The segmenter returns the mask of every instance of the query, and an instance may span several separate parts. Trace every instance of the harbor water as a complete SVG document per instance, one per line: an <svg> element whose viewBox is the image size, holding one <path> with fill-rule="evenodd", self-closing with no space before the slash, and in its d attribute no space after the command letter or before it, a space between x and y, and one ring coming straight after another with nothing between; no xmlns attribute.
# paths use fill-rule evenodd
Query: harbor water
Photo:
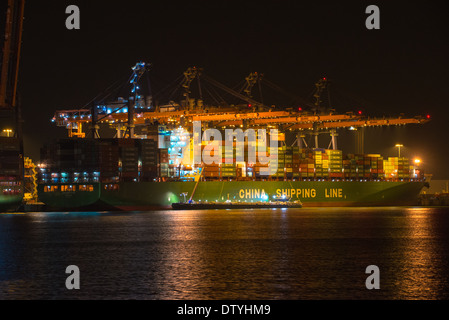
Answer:
<svg viewBox="0 0 449 320"><path fill-rule="evenodd" d="M441 207L382 207L378 208L324 208L128 212L42 212L18 214L0 214L0 299L120 299L165 300L331 300L339 299L410 300L449 299L449 209ZM78 266L80 289L69 290L65 285L70 273L66 273L67 266ZM378 266L380 289L367 289L366 282L370 274L366 272L367 266Z"/></svg>

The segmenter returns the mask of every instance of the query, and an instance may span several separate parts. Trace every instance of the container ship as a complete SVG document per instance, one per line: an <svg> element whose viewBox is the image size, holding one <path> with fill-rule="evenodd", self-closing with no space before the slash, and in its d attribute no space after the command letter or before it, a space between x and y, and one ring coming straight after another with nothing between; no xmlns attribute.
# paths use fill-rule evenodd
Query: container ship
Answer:
<svg viewBox="0 0 449 320"><path fill-rule="evenodd" d="M169 208L174 203L196 202L230 202L234 203L269 202L279 198L301 203L305 206L397 205L414 204L418 194L426 183L422 170L405 158L384 158L379 154L363 154L363 131L364 127L414 124L429 122L429 117L367 119L360 112L337 114L332 105L324 106L324 91L329 94L327 78L322 78L316 83L313 104L287 92L288 98L295 101L294 106L274 106L263 102L261 88L265 85L284 95L286 91L268 80L260 73L254 72L247 76L241 89L237 91L228 87L206 75L201 68L189 67L173 85L156 91L151 88L149 77L150 63L138 62L132 69L129 79L124 83L115 83L94 98L83 108L57 111L52 121L57 125L68 129L68 139L62 139L49 143L42 148L39 167L38 198L51 210L136 210L154 208ZM5 111L16 120L15 137L0 138L0 211L10 210L21 204L24 193L24 165L20 105L17 98L17 86L24 8L24 0L8 0L5 34L0 80L0 113ZM191 137L195 123L201 123L201 128L230 129L279 129L282 135L276 141L276 170L268 175L262 174L268 165L258 159L269 151L266 146L246 140L245 148L238 147L214 149L215 161L192 160L192 156L208 148L206 143L196 143ZM358 153L344 155L337 148L337 129L360 129ZM318 143L318 134L330 133L332 149L320 149ZM100 138L100 129L105 126L116 131L114 138ZM285 131L297 136L295 142L289 146L285 140ZM315 136L315 147L307 146L304 135ZM256 147L257 158L248 157L248 150ZM254 88L258 88L260 99L254 99ZM140 85L146 78L147 86ZM149 89L145 93L140 87ZM224 146L222 139L218 145Z"/></svg>
<svg viewBox="0 0 449 320"><path fill-rule="evenodd" d="M227 156L235 160L239 153L235 149L229 153L223 152L223 163L194 166L172 163L168 148L158 148L156 140L142 139L63 139L43 148L40 168L39 199L51 210L145 210L161 208L169 209L173 203L193 201L197 203L250 202L269 202L279 197L301 202L305 206L371 206L416 205L420 191L426 184L423 172L406 158L394 157L384 158L378 154L350 154L343 156L341 150L314 149L284 146L278 149L278 168L275 174L268 176L261 175L261 169L268 166L259 163L237 162L226 164Z"/></svg>
<svg viewBox="0 0 449 320"><path fill-rule="evenodd" d="M97 96L94 103L83 109L57 111L51 121L68 130L68 137L48 143L42 148L39 169L38 197L49 210L145 210L157 208L171 208L172 203L265 203L281 198L299 202L304 206L355 206L416 205L419 192L427 183L421 168L404 157L384 157L379 154L365 154L361 148L353 154L344 154L337 147L337 130L351 128L362 138L365 127L416 124L428 122L428 117L367 119L359 112L337 114L333 109L323 108L321 93L326 87L327 81L324 77L317 82L315 94L316 102L292 108L268 106L254 99L251 90L266 79L257 73L251 73L246 79L246 86L239 91L235 91L204 74L203 70L192 66L184 73L181 82L175 86L181 90L181 99L164 104L155 103L156 97L139 91L139 84L149 69L149 64L141 62L133 66L128 89L124 94L105 91L104 97ZM222 103L218 105L206 101L204 86L200 87L201 81L207 81L207 85L234 97L239 103ZM327 149L319 148L318 134L330 134L331 142ZM115 131L114 137L100 137L101 127ZM197 91L200 96L192 99L192 83L198 83ZM314 146L307 144L306 135L316 138ZM229 139L222 134L231 129L236 135ZM254 130L257 139L250 139L250 130ZM208 139L206 132L211 128L213 139ZM112 95L116 96L112 103L107 101ZM292 137L297 139L292 143L286 141ZM274 168L267 176L265 169ZM243 138L237 136L243 132Z"/></svg>

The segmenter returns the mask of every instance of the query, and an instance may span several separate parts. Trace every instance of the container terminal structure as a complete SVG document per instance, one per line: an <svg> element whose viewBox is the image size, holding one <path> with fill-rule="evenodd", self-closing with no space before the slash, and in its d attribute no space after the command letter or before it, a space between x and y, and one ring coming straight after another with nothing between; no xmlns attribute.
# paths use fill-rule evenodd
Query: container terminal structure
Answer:
<svg viewBox="0 0 449 320"><path fill-rule="evenodd" d="M21 116L21 108L18 97L18 80L22 34L24 11L24 0L8 0L7 5L3 46L1 61L0 82L0 122L3 126L0 131L0 212L15 210L21 206L24 193L24 159Z"/></svg>
<svg viewBox="0 0 449 320"><path fill-rule="evenodd" d="M173 203L190 202L267 202L280 198L301 202L305 206L367 206L416 204L420 190L428 183L420 166L403 157L384 157L379 154L363 154L363 130L368 127L416 124L429 122L429 117L368 118L358 112L340 114L322 105L322 94L329 82L324 77L316 83L313 103L302 101L299 108L284 108L266 105L252 96L252 91L263 79L263 75L254 72L249 75L240 91L231 89L206 75L201 68L191 67L186 70L177 85L182 99L159 105L153 102L153 96L141 93L139 84L149 72L150 64L140 61L132 69L125 95L120 96L108 89L83 108L57 111L52 120L56 125L67 128L68 137L50 142L42 148L39 169L38 197L51 210L142 210L156 208L170 208ZM344 155L337 147L338 129L350 129L359 134L359 149L357 153ZM211 88L223 91L236 99L239 103L229 104L217 98L214 105L203 100L204 87L200 86L203 80ZM212 140L202 139L208 128L223 133L226 129L246 133L252 128L257 136L256 140L234 136L228 142L219 135ZM276 170L268 175L262 172L270 165L261 159L275 152ZM331 138L327 148L321 148L318 143L319 134L327 134ZM112 129L114 137L100 137L101 126ZM197 98L193 98L192 83L197 83ZM266 142L273 137L276 146L267 147ZM306 136L315 141L311 145L307 144ZM205 154L212 157L214 161L205 161ZM271 129L276 129L279 134L271 136ZM288 143L286 137L293 137L294 143ZM195 137L195 126L201 128Z"/></svg>

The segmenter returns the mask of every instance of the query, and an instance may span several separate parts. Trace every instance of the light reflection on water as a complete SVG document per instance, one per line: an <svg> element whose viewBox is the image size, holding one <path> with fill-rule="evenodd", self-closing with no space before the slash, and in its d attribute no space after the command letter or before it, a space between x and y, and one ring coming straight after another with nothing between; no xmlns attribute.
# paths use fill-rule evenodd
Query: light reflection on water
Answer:
<svg viewBox="0 0 449 320"><path fill-rule="evenodd" d="M434 215L434 211L427 208L411 208L406 211L406 216L404 229L404 247L402 251L403 260L408 262L398 267L399 271L396 275L397 289L397 295L402 298L413 299L437 299L441 296L447 296L448 292L444 292L448 284L441 272L448 272L447 257L447 244L440 243L447 237L441 231L446 232L447 228L444 230ZM446 253L441 251L446 249Z"/></svg>
<svg viewBox="0 0 449 320"><path fill-rule="evenodd" d="M447 233L449 226L449 210L442 208L393 208L309 208L282 210L261 209L251 210L168 211L115 213L103 212L81 213L31 213L23 215L0 215L0 299L255 299L449 299L448 271L449 245ZM76 264L81 270L81 290L71 292L65 288L65 267ZM365 286L365 267L373 264L379 266L381 275L381 290L367 290Z"/></svg>

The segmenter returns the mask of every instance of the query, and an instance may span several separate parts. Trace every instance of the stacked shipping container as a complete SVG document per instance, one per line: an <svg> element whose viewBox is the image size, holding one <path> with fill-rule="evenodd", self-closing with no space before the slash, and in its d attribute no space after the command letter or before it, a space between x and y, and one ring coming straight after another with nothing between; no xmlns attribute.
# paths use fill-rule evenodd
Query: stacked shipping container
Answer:
<svg viewBox="0 0 449 320"><path fill-rule="evenodd" d="M23 159L21 155L19 138L0 137L0 195L7 196L13 196L20 195L23 191Z"/></svg>
<svg viewBox="0 0 449 320"><path fill-rule="evenodd" d="M384 161L382 155L374 154L348 154L346 160L344 160L344 175L346 179L384 179L383 163Z"/></svg>
<svg viewBox="0 0 449 320"><path fill-rule="evenodd" d="M384 164L385 176L388 178L393 178L402 179L410 177L413 172L413 170L414 166L412 165L411 164L407 158L400 157L390 157L386 160L384 160Z"/></svg>
<svg viewBox="0 0 449 320"><path fill-rule="evenodd" d="M17 177L20 181L21 179L23 164L23 160L20 155L20 143L19 139L13 138L4 137L0 137L0 174L1 180L8 179L8 180L12 177Z"/></svg>
<svg viewBox="0 0 449 320"><path fill-rule="evenodd" d="M141 178L149 181L159 176L168 176L168 156L167 149L157 149L157 141L137 139L62 139L46 145L41 150L41 160L42 168L40 177L42 181L55 182L72 182L77 183L102 181L100 182L129 181L135 181ZM160 169L158 173L159 164Z"/></svg>
<svg viewBox="0 0 449 320"><path fill-rule="evenodd" d="M391 157L385 160L378 154L349 154L344 158L341 150L315 149L283 146L278 148L278 156L274 164L278 166L276 172L270 176L262 175L262 169L269 167L261 157L266 157L269 149L264 145L259 145L255 142L245 142L244 148L237 148L235 141L231 150L225 149L223 141L219 141L222 146L220 157L216 158L218 163L204 164L203 178L212 179L296 179L406 179L411 177L411 167L408 159ZM182 178L181 164L170 164L168 148L158 148L158 141L150 139L62 139L55 143L46 145L41 151L41 161L46 169L42 171L41 180L51 182L93 182L98 181L105 182L128 181L152 181L157 178ZM256 159L248 159L248 155L252 153L248 148L256 149ZM0 172L7 170L8 161L2 161ZM201 145L201 150L204 158L205 145ZM14 161L14 168L8 170L17 170ZM210 156L216 155L211 151Z"/></svg>

